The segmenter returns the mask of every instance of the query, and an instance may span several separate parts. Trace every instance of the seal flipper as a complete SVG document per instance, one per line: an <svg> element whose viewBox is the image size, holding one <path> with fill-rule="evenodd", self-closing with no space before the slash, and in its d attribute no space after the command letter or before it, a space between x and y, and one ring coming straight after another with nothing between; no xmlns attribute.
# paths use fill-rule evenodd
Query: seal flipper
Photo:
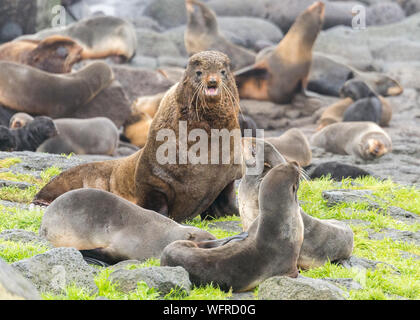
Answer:
<svg viewBox="0 0 420 320"><path fill-rule="evenodd" d="M113 264L120 262L121 260L114 257L108 252L103 248L95 248L97 249L85 250L79 250L80 252L83 256L84 260L88 263L106 267Z"/></svg>
<svg viewBox="0 0 420 320"><path fill-rule="evenodd" d="M229 237L221 239L212 240L204 241L197 243L198 248L213 248L220 247L227 244L227 243L245 240L248 236L248 232L241 232L243 233Z"/></svg>

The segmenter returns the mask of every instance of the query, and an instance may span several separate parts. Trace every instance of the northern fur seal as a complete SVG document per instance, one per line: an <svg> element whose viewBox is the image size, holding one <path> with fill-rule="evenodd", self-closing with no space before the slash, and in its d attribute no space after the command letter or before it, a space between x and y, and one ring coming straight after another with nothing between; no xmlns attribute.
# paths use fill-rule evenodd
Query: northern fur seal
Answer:
<svg viewBox="0 0 420 320"><path fill-rule="evenodd" d="M17 41L23 39L38 40L42 40L52 35L59 35L69 37L74 40L83 47L82 55L82 59L99 59L109 57L115 57L119 60L126 61L131 59L135 54L137 43L137 39L135 30L132 24L120 18L111 16L96 16L81 20L75 23L62 28L56 28L46 29L32 35L27 35L17 38Z"/></svg>
<svg viewBox="0 0 420 320"><path fill-rule="evenodd" d="M238 213L235 200L234 180L241 177L241 164L234 162L235 158L240 157L241 147L233 144L237 135L240 140L240 133L238 120L239 100L233 76L229 68L229 58L223 53L212 51L205 51L191 57L182 81L172 87L165 95L151 125L146 145L138 152L126 158L81 165L67 170L49 182L34 198L35 203L48 203L69 190L85 187L96 188L112 192L146 209L154 210L178 221L193 217L205 212L213 216ZM184 158L178 157L175 164L168 164L160 158L171 152L172 148L179 147L179 130L186 123L187 136L194 129L202 129L206 135L206 139L216 155L222 155L222 146L211 138L211 130L226 130L233 134L230 138L230 158L228 164L215 164L211 161L195 164L182 164ZM174 145L163 141L161 128L174 132ZM197 141L188 141L188 149Z"/></svg>
<svg viewBox="0 0 420 320"><path fill-rule="evenodd" d="M45 141L50 138L55 137L58 133L57 128L52 119L48 117L41 116L36 118L30 123L24 127L16 129L9 129L4 126L0 126L0 150L5 151L34 151Z"/></svg>
<svg viewBox="0 0 420 320"><path fill-rule="evenodd" d="M111 193L95 189L78 189L64 194L56 199L45 211L39 232L40 236L44 237L56 247L73 247L82 251L82 254L110 263L131 259L142 260L154 257L159 258L164 248L170 243L177 240L203 241L216 239L213 235L199 228L181 225L170 219L153 211L141 208Z"/></svg>
<svg viewBox="0 0 420 320"><path fill-rule="evenodd" d="M295 94L299 92L306 87L312 59L312 47L322 27L324 16L324 4L321 2L317 2L312 5L299 16L288 32L273 51L268 53L253 65L239 70L235 72L235 76L238 87L240 97L245 99L268 100L277 103L289 103Z"/></svg>
<svg viewBox="0 0 420 320"><path fill-rule="evenodd" d="M359 119L365 121L369 118L368 111L373 111L375 118L380 117L376 121L372 121L377 123L381 126L388 126L390 121L392 117L392 108L389 102L382 96L375 93L370 87L370 86L363 81L357 79L353 79L345 82L343 86L340 89L340 96L344 98L350 98L357 103L359 100L366 99L370 98L372 100L364 100L364 102L359 102L359 106L354 107L350 106L344 113L348 113L351 117L351 108L359 110ZM367 109L365 116L364 109ZM348 120L351 121L358 121L356 120Z"/></svg>
<svg viewBox="0 0 420 320"><path fill-rule="evenodd" d="M381 119L382 113L382 107L381 102L378 98L374 97L364 98L357 101L351 105L347 108L343 115L343 122L358 121L370 121L379 124Z"/></svg>
<svg viewBox="0 0 420 320"><path fill-rule="evenodd" d="M278 137L268 137L264 139L274 145L277 150L289 161L295 161L302 167L307 166L311 163L312 159L312 152L310 148L309 141L301 130L297 128L291 128L284 133Z"/></svg>
<svg viewBox="0 0 420 320"><path fill-rule="evenodd" d="M371 160L382 156L392 150L392 143L391 139L387 133L375 123L365 121L367 122L345 122L335 123L327 126L313 135L310 141L313 146L322 148L329 152L345 155L351 155L366 160Z"/></svg>
<svg viewBox="0 0 420 320"><path fill-rule="evenodd" d="M65 118L53 120L58 130L58 135L47 140L40 145L37 149L38 152L44 152L58 154L68 154L72 153L77 154L96 154L113 155L118 147L119 139L119 133L117 128L113 122L107 118L101 117L96 118L82 119ZM10 121L10 127L15 128L24 126L34 119L26 113L16 113Z"/></svg>
<svg viewBox="0 0 420 320"><path fill-rule="evenodd" d="M354 100L350 98L344 98L336 102L325 108L317 122L318 125L317 130L318 131L329 125L333 123L337 123L342 121L342 118L345 111L349 106L353 104Z"/></svg>
<svg viewBox="0 0 420 320"><path fill-rule="evenodd" d="M369 72L361 71L341 61L341 57L326 54L319 52L313 52L313 61L308 79L308 89L315 92L332 96L340 96L340 89L346 81L353 79L365 82L377 94L381 96L395 96L399 95L404 91L400 83L394 79L384 74L377 72Z"/></svg>
<svg viewBox="0 0 420 320"><path fill-rule="evenodd" d="M304 237L297 264L301 268L306 269L320 266L329 260L332 261L348 258L351 254L353 247L353 232L348 226L341 222L334 220L323 220L312 217L308 215L300 208L300 214L302 218L304 227ZM256 164L252 160L255 156L254 151L259 152L258 148L264 152L264 167L261 173L257 175L244 175L239 186L238 196L240 213L243 229L249 233L258 221L261 209L259 202L260 186L262 179L279 165L287 163L284 157L269 142L257 139L244 139L244 162L247 167L252 167Z"/></svg>
<svg viewBox="0 0 420 320"><path fill-rule="evenodd" d="M278 165L274 168L262 179L258 196L260 215L248 231L248 237L241 241L232 242L216 248L207 249L199 248L193 241L175 241L166 247L161 256L161 265L172 266L181 266L188 271L191 282L196 285L203 285L212 283L227 291L231 288L236 292L251 290L269 277L282 275L293 277L298 277L297 262L304 235L302 221L297 200L297 194L300 173L298 167L291 163Z"/></svg>
<svg viewBox="0 0 420 320"><path fill-rule="evenodd" d="M79 107L87 104L101 91L110 85L113 79L113 73L109 66L103 62L95 62L89 65L77 72L63 75L52 74L36 69L32 67L11 62L0 61L0 69L2 72L0 78L0 103L11 109L32 114L49 116L53 118L72 116Z"/></svg>
<svg viewBox="0 0 420 320"><path fill-rule="evenodd" d="M9 61L23 64L31 66L41 70L53 73L70 73L73 65L81 60L82 47L70 38L61 36L54 35L46 38L41 41L31 40L11 41L0 46L0 60L5 61Z"/></svg>
<svg viewBox="0 0 420 320"><path fill-rule="evenodd" d="M348 178L357 179L355 178L370 176L371 174L365 170L362 169L356 166L349 165L341 163L335 161L325 162L315 166L314 168L306 169L310 178L313 179L330 176L332 180L340 181L343 179Z"/></svg>
<svg viewBox="0 0 420 320"><path fill-rule="evenodd" d="M201 51L210 50L215 50L220 51L228 55L231 60L231 69L235 70L254 64L255 60L255 54L247 49L238 46L232 43L220 34L218 25L215 13L204 4L202 2L195 0L185 0L188 19L187 28L184 35L185 48L190 56Z"/></svg>

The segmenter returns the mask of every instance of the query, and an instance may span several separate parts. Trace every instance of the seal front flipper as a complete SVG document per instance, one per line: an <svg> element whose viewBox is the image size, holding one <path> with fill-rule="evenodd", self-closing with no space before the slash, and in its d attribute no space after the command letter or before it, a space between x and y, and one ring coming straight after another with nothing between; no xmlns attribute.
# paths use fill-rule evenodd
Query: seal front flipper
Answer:
<svg viewBox="0 0 420 320"><path fill-rule="evenodd" d="M200 248L214 248L222 246L227 244L228 243L237 241L241 241L247 238L248 236L248 232L243 232L239 234L229 237L228 237L221 239L213 240L198 242L197 245Z"/></svg>

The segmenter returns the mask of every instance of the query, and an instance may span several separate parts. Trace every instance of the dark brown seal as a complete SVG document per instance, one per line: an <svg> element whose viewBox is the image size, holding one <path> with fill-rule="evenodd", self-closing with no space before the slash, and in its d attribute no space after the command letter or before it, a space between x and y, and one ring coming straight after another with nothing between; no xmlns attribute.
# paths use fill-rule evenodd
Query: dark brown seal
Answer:
<svg viewBox="0 0 420 320"><path fill-rule="evenodd" d="M164 250L161 257L161 265L172 266L181 266L187 270L193 285L203 285L212 283L227 291L232 288L234 292L251 290L266 279L275 276L282 276L298 277L297 262L303 239L303 225L297 200L297 194L300 172L298 167L292 163L278 165L267 173L261 182L258 196L260 215L248 231L248 237L241 241L230 242L220 247L208 249L199 248L194 242L182 240L171 243Z"/></svg>
<svg viewBox="0 0 420 320"><path fill-rule="evenodd" d="M319 32L322 27L324 16L324 4L321 2L317 2L312 5L300 15L287 33L274 50L265 55L253 65L242 69L235 72L235 76L238 87L240 97L245 99L268 100L277 103L289 103L296 93L300 92L306 87L312 59L312 49Z"/></svg>
<svg viewBox="0 0 420 320"><path fill-rule="evenodd" d="M61 36L53 35L41 41L33 40L25 40L9 42L0 46L0 60L5 61L9 61L23 64L31 66L41 70L53 73L70 73L73 65L81 60L82 47L70 38Z"/></svg>
<svg viewBox="0 0 420 320"><path fill-rule="evenodd" d="M336 261L347 258L351 255L353 247L353 231L345 224L336 220L322 220L309 216L300 208L300 213L304 227L304 237L297 264L301 268L306 269L320 266L329 261ZM242 224L244 230L250 233L255 224L258 224L259 215L261 214L261 209L259 201L260 187L262 179L274 169L271 168L287 163L283 156L269 142L257 139L244 139L244 150L245 164L248 168L252 168L255 164L252 160L254 156L253 152L259 148L264 154L264 167L260 174L252 175L244 175L240 184L238 193L239 207Z"/></svg>
<svg viewBox="0 0 420 320"><path fill-rule="evenodd" d="M139 207L111 193L95 189L79 189L66 193L59 197L47 208L43 217L39 233L56 247L73 247L81 251L84 255L96 258L107 263L114 263L124 260L145 260L153 257L159 258L164 248L173 241L180 240L187 240L199 242L217 239L213 235L196 227L184 226L156 212Z"/></svg>
<svg viewBox="0 0 420 320"><path fill-rule="evenodd" d="M151 125L146 145L138 152L126 158L77 166L60 174L44 187L35 197L34 202L48 203L69 190L85 187L96 188L112 192L146 209L154 210L178 221L191 218L204 212L209 215L214 216L237 213L235 202L234 180L241 176L241 164L235 162L235 158L240 158L241 148L233 148L237 135L240 141L240 133L238 120L239 104L234 78L229 68L229 58L223 53L212 51L205 51L191 57L182 81L172 87L165 95ZM161 161L161 157L167 154L163 146L170 148L179 146L179 130L182 125L187 125L187 134L193 129L202 129L206 136L204 141L208 142L207 152L213 147L213 151L218 157L222 152L222 144L217 145L211 138L212 130L225 130L233 134L229 139L230 148L229 152L230 158L226 163L213 164L214 162L192 164L177 155L176 163L168 164ZM164 137L157 139L163 128L177 135L175 145L164 144ZM196 141L188 141L189 149ZM212 156L208 153L207 161Z"/></svg>
<svg viewBox="0 0 420 320"><path fill-rule="evenodd" d="M207 50L215 50L220 51L228 55L231 61L231 69L235 70L254 64L255 60L255 54L247 49L238 46L227 40L224 36L220 34L215 13L204 4L202 2L195 0L185 0L188 18L187 28L184 35L185 46L189 56L199 52Z"/></svg>

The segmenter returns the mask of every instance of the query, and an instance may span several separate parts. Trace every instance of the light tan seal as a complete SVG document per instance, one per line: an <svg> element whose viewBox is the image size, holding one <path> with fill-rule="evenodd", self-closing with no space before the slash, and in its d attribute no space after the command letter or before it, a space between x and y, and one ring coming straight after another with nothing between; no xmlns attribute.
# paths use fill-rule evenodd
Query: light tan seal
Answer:
<svg viewBox="0 0 420 320"><path fill-rule="evenodd" d="M133 25L121 18L109 16L94 16L77 22L62 28L53 28L43 30L33 35L26 35L18 38L17 40L27 39L34 40L42 40L52 35L60 35L68 37L74 40L83 47L82 59L99 59L109 57L115 57L117 60L124 61L130 60L135 54L137 43L136 33Z"/></svg>
<svg viewBox="0 0 420 320"><path fill-rule="evenodd" d="M216 248L207 249L199 248L194 242L182 240L173 242L165 248L161 256L161 266L181 266L188 271L191 282L198 286L212 283L227 291L231 288L235 292L247 291L253 289L266 279L275 276L285 276L294 277L298 276L297 262L303 239L303 224L297 200L297 194L300 172L298 167L291 163L277 165L261 181L258 198L260 214L259 218L248 230L248 237L241 241L231 242Z"/></svg>
<svg viewBox="0 0 420 320"><path fill-rule="evenodd" d="M366 160L371 160L382 156L392 150L392 142L390 137L383 129L373 122L366 121L364 122L342 122L329 125L316 133L310 139L311 145L322 148L329 152L345 155L351 155Z"/></svg>
<svg viewBox="0 0 420 320"><path fill-rule="evenodd" d="M297 128L291 128L278 137L267 137L264 139L274 145L277 150L289 161L295 161L302 167L310 165L312 161L312 152L310 148L309 141L301 130Z"/></svg>
<svg viewBox="0 0 420 320"><path fill-rule="evenodd" d="M109 119L104 117L96 117L94 118L85 119L65 118L57 119L53 121L58 130L58 135L49 139L44 142L37 148L37 152L44 152L56 154L81 154L114 155L119 143L119 133L117 128L113 122ZM23 113L17 113L10 119L10 128L15 128L24 127L28 122L30 123L33 119L30 115Z"/></svg>
<svg viewBox="0 0 420 320"><path fill-rule="evenodd" d="M42 41L28 40L15 41L6 43L0 46L0 61L9 61L29 65L41 70L53 73L70 73L73 65L81 60L82 47L70 38L68 37L54 35L46 38Z"/></svg>
<svg viewBox="0 0 420 320"><path fill-rule="evenodd" d="M109 86L113 80L113 73L109 66L103 62L95 62L75 73L59 75L45 72L32 67L11 62L0 61L0 70L2 70L0 77L0 103L9 108L18 111L28 113L32 115L45 115L53 118L66 117L71 117L80 106L84 106L94 99L96 95Z"/></svg>
<svg viewBox="0 0 420 320"><path fill-rule="evenodd" d="M79 189L64 194L56 199L45 211L40 228L39 233L56 247L73 247L82 251L83 255L95 258L108 263L115 263L120 261L133 259L142 261L151 258L159 258L164 248L172 242L178 240L203 241L216 239L212 234L195 227L181 225L170 219L153 211L141 208L111 193L95 189Z"/></svg>
<svg viewBox="0 0 420 320"><path fill-rule="evenodd" d="M234 148L234 141L240 134L238 118L239 108L239 101L233 76L229 69L230 59L223 53L212 51L205 51L191 57L182 81L172 87L164 97L150 127L148 139L143 149L129 157L115 160L86 164L69 169L50 181L34 198L34 202L49 203L62 194L73 189L90 187L112 192L144 208L156 211L178 221L192 218L202 213L215 216L237 213L235 198L234 180L241 177L241 164L234 161L239 156L241 148ZM188 134L193 129L203 129L206 133L209 145L216 149L215 154L221 155L223 144L213 145L211 138L211 130L226 130L234 134L230 139L230 159L227 164L213 162L192 164L180 164L178 161L174 164L161 163L158 152L165 141L158 141L157 137L161 129L171 129L177 136L176 146L179 146L179 138L180 121L186 121ZM188 141L188 149L197 142Z"/></svg>
<svg viewBox="0 0 420 320"><path fill-rule="evenodd" d="M297 264L299 268L306 269L318 267L324 264L328 261L337 261L350 257L353 249L353 233L350 227L344 223L336 220L322 220L310 216L300 209L300 213L304 227L304 237ZM239 208L242 225L244 231L250 231L258 221L261 210L259 200L260 187L262 179L279 165L287 163L284 157L269 142L258 139L244 139L244 149L245 164L249 169L256 165L252 160L255 156L254 151L258 152L258 148L264 152L264 167L260 174L254 175L244 175L240 183L238 193Z"/></svg>
<svg viewBox="0 0 420 320"><path fill-rule="evenodd" d="M322 27L324 16L324 4L321 2L316 2L301 14L298 17L288 32L272 52L268 53L253 65L242 69L235 72L235 76L238 87L240 98L247 99L266 100L281 104L290 102L296 93L300 92L306 87L312 60L312 48L319 33Z"/></svg>
<svg viewBox="0 0 420 320"><path fill-rule="evenodd" d="M220 33L215 13L204 4L202 2L195 0L185 0L188 20L187 27L184 36L185 47L190 56L196 53L207 50L215 50L220 51L228 55L231 60L231 69L235 70L254 64L255 60L255 54L247 49L238 46L230 42L222 35Z"/></svg>

